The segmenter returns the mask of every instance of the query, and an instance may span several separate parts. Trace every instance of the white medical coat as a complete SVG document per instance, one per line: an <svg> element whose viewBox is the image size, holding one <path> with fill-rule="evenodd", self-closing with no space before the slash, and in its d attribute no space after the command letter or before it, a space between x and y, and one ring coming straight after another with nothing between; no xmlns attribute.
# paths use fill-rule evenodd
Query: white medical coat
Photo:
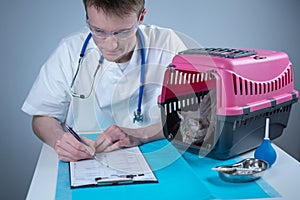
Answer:
<svg viewBox="0 0 300 200"><path fill-rule="evenodd" d="M131 59L126 65L124 69L116 63L105 60L97 74L92 93L90 97L86 99L77 98L72 96L70 90L71 83L76 71L80 52L84 41L90 31L86 28L82 31L64 38L54 52L42 67L39 74L30 91L22 107L23 111L31 115L45 115L53 117L62 122L66 122L80 132L105 130L104 129L113 124L124 127L129 127L146 126L160 121L160 112L157 103L157 98L161 91L164 72L166 68L171 62L174 55L180 51L185 50L186 47L179 37L172 30L154 26L139 25L145 41L146 59L145 85L142 103L142 112L144 116L144 121L140 124L133 124L133 112L137 110L140 81L140 77L141 55L140 51L141 45L137 43ZM93 71L96 67L101 53L99 53L87 62ZM93 40L90 41L87 47L87 51L94 49L98 50Z"/></svg>

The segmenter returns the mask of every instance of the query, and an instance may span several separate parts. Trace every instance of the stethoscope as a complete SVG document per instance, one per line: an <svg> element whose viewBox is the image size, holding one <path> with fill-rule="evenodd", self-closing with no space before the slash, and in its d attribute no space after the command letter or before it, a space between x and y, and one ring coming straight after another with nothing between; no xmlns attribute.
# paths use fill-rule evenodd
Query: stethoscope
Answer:
<svg viewBox="0 0 300 200"><path fill-rule="evenodd" d="M142 33L140 29L138 27L137 32L138 36L141 46L141 63L140 84L139 89L138 104L137 109L133 114L133 123L138 122L138 123L143 122L143 115L141 111L141 107L143 95L145 78L145 72L146 58L145 47L144 38ZM92 91L92 89L97 72L104 61L104 57L102 54L100 57L96 71L95 71L91 89L88 95L78 94L72 91L73 86L76 78L86 50L88 44L92 36L92 33L89 33L84 42L81 50L77 69L70 86L72 95L74 97L85 99L89 97Z"/></svg>

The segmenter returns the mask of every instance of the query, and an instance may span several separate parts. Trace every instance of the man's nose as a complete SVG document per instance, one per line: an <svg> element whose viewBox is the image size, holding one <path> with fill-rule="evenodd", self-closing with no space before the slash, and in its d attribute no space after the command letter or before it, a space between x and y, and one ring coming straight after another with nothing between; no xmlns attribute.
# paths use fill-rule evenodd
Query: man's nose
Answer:
<svg viewBox="0 0 300 200"><path fill-rule="evenodd" d="M108 50L113 50L117 49L119 44L117 39L112 35L110 35L105 39L104 48Z"/></svg>

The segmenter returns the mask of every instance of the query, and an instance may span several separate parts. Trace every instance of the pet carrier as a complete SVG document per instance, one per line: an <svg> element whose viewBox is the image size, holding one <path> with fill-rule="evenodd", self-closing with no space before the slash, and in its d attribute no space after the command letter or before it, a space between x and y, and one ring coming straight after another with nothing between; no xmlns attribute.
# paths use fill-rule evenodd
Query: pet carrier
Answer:
<svg viewBox="0 0 300 200"><path fill-rule="evenodd" d="M164 74L164 80L161 94L158 98L158 103L161 108L162 121L165 135L175 146L182 150L187 150L201 155L223 160L240 154L256 148L261 142L264 136L265 117L270 118L270 140L274 139L280 136L287 125L291 109L293 103L297 102L299 94L294 88L292 65L286 53L271 50L215 48L198 48L184 51L175 56Z"/></svg>

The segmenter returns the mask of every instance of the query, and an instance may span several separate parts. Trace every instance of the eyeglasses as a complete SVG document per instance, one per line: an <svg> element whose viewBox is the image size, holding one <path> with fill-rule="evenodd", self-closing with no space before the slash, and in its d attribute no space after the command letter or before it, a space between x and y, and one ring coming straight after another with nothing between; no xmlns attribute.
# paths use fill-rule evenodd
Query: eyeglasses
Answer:
<svg viewBox="0 0 300 200"><path fill-rule="evenodd" d="M118 40L125 40L131 37L136 34L136 33L138 26L139 25L135 25L128 29L127 29L116 31L109 32L99 28L95 27L94 27L91 25L90 24L88 20L87 19L87 23L92 34L94 36L97 38L101 39L105 39L110 36L112 36Z"/></svg>

